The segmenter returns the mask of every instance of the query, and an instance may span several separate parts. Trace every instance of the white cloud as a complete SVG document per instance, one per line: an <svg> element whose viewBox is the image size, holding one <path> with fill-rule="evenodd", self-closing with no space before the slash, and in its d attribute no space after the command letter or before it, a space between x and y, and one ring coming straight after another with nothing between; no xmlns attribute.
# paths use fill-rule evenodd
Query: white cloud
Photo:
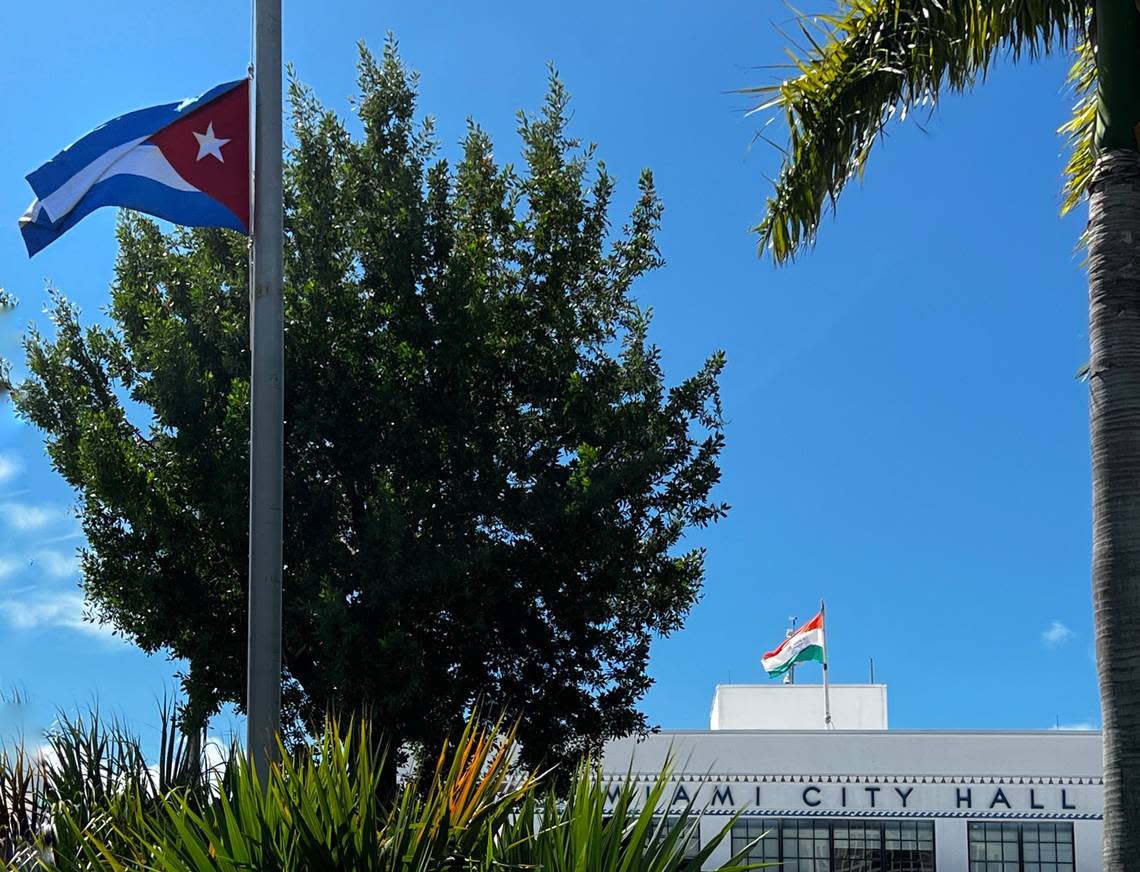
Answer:
<svg viewBox="0 0 1140 872"><path fill-rule="evenodd" d="M1044 644L1049 647L1057 647L1064 644L1072 639L1075 635L1072 630L1060 621L1054 620L1047 629L1042 632L1041 637Z"/></svg>
<svg viewBox="0 0 1140 872"><path fill-rule="evenodd" d="M1063 723L1055 724L1049 728L1050 730L1073 731L1095 731L1100 729L1099 725L1090 721L1084 721L1068 724Z"/></svg>
<svg viewBox="0 0 1140 872"><path fill-rule="evenodd" d="M81 539L85 536L81 529L75 529L73 531L42 540L37 544L44 546Z"/></svg>
<svg viewBox="0 0 1140 872"><path fill-rule="evenodd" d="M16 476L23 468L22 461L14 455L10 454L0 454L0 483L4 483Z"/></svg>
<svg viewBox="0 0 1140 872"><path fill-rule="evenodd" d="M80 570L79 553L47 549L41 549L35 552L25 553L22 557L0 556L0 583L18 574L26 580L39 579L59 580L76 577ZM17 594L10 590L5 592L9 597Z"/></svg>
<svg viewBox="0 0 1140 872"><path fill-rule="evenodd" d="M44 743L35 749L32 755L36 762L43 766L57 767L61 761L55 748L50 743Z"/></svg>
<svg viewBox="0 0 1140 872"><path fill-rule="evenodd" d="M64 513L57 509L52 507L14 502L0 503L0 516L7 525L17 531L25 532L40 529L64 517Z"/></svg>
<svg viewBox="0 0 1140 872"><path fill-rule="evenodd" d="M0 616L15 630L33 630L45 627L65 628L104 638L114 638L110 627L83 620L83 597L79 592L41 593L27 598L0 600Z"/></svg>
<svg viewBox="0 0 1140 872"><path fill-rule="evenodd" d="M225 773L225 766L230 757L230 744L218 736L210 734L206 737L202 747L202 765L207 778L207 782L215 789L220 789L222 777ZM150 777L150 784L152 788L157 788L160 782L160 767L157 763L147 766Z"/></svg>
<svg viewBox="0 0 1140 872"><path fill-rule="evenodd" d="M229 759L231 744L219 736L209 735L203 746L204 768L211 772L221 772L222 768Z"/></svg>
<svg viewBox="0 0 1140 872"><path fill-rule="evenodd" d="M33 629L43 625L69 626L78 623L82 623L83 601L81 594L68 592L34 599L10 600L3 602L3 607L0 611L9 624L18 629Z"/></svg>
<svg viewBox="0 0 1140 872"><path fill-rule="evenodd" d="M34 570L57 579L74 576L79 570L79 562L78 555L74 553L70 554L58 551L46 550L40 550L29 561Z"/></svg>

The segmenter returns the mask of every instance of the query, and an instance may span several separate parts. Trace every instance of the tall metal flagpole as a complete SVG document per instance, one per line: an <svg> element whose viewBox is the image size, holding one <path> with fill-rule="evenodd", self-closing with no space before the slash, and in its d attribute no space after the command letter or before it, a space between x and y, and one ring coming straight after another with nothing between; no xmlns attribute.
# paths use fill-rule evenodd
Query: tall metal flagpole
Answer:
<svg viewBox="0 0 1140 872"><path fill-rule="evenodd" d="M821 598L820 610L822 635L823 640L822 649L823 660L822 664L825 710L825 729L833 728L830 709L829 692L829 681L827 649L827 636L825 606L824 600Z"/></svg>
<svg viewBox="0 0 1140 872"><path fill-rule="evenodd" d="M793 661L786 672L783 683L789 685L794 684L795 678L795 666ZM790 639L795 633L796 625L798 618L789 616L791 626L786 632L786 639Z"/></svg>
<svg viewBox="0 0 1140 872"><path fill-rule="evenodd" d="M267 781L271 762L276 758L281 702L282 542L283 529L284 387L282 116L281 0L255 0L255 70L253 255L251 269L251 362L249 587L247 686L247 749L263 787Z"/></svg>

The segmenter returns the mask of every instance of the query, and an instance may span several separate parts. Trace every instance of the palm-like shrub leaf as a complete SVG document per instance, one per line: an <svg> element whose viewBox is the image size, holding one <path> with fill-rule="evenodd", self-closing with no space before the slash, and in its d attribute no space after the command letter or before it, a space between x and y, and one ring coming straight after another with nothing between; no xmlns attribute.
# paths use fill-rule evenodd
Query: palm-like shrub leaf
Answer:
<svg viewBox="0 0 1140 872"><path fill-rule="evenodd" d="M567 872L697 872L727 836L728 826L693 853L686 849L701 817L690 801L683 809L671 804L669 771L649 782L607 783L596 764L585 761L568 780L567 792L560 793L540 775L515 770L518 753L515 730L500 723L484 725L474 718L421 775L393 791L391 761L365 723L343 729L332 720L315 745L283 758L273 769L264 790L244 756L233 755L218 778L171 785L157 795L146 778L130 778L104 784L97 804L82 790L57 805L55 820L61 836L55 869L73 872L110 869L125 872L233 872L353 869L362 872L465 872L477 870ZM88 729L63 733L61 741L83 745L63 755L80 760L98 750L106 759L130 758L138 747L117 748L123 735L111 735L105 744L87 721ZM727 871L760 868L744 863L746 850L720 868Z"/></svg>
<svg viewBox="0 0 1140 872"><path fill-rule="evenodd" d="M25 853L25 848L34 844L40 830L49 819L50 807L43 788L43 765L41 760L21 747L0 749L0 864L14 863Z"/></svg>
<svg viewBox="0 0 1140 872"><path fill-rule="evenodd" d="M688 851L689 840L700 823L700 814L691 801L680 808L673 806L668 795L675 787L670 779L671 763L667 762L662 773L646 783L629 777L617 784L606 782L598 766L586 759L579 767L564 798L553 791L531 791L500 840L496 856L503 867L518 869L540 869L544 872L698 872L727 837L734 817L694 853ZM721 872L761 868L758 864L744 863L751 844L720 866Z"/></svg>
<svg viewBox="0 0 1140 872"><path fill-rule="evenodd" d="M825 207L833 204L849 180L862 174L873 146L881 138L888 123L916 110L932 111L942 94L964 92L984 78L995 61L1004 56L1033 59L1070 46L1084 34L1087 0L843 0L836 14L812 16L797 14L798 36L804 45L789 49L789 75L779 84L746 90L764 99L755 111L781 110L789 131L785 158L758 230L761 249L769 248L777 261L786 260L814 239ZM1065 204L1069 208L1081 195L1091 167L1095 113L1090 110L1095 72L1087 49L1078 52L1072 80L1079 95L1074 117L1064 128L1072 150Z"/></svg>
<svg viewBox="0 0 1140 872"><path fill-rule="evenodd" d="M1094 53L1090 42L1086 39L1077 46L1073 63L1068 78L1068 84L1076 96L1072 116L1058 131L1065 137L1069 150L1069 157L1065 170L1065 182L1063 191L1062 214L1069 212L1084 198L1091 178L1095 161L1094 139L1097 110L1097 77Z"/></svg>

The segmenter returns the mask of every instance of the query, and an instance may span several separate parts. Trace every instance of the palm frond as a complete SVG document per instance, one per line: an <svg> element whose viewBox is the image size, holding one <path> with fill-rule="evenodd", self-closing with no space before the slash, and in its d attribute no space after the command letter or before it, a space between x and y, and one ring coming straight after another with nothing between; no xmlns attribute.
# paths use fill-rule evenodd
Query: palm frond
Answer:
<svg viewBox="0 0 1140 872"><path fill-rule="evenodd" d="M1065 180L1062 192L1061 215L1066 214L1082 201L1088 188L1095 161L1094 139L1096 130L1097 104L1097 76L1094 50L1086 38L1078 45L1067 81L1075 96L1072 117L1057 130L1065 139L1069 149L1069 156L1065 169Z"/></svg>
<svg viewBox="0 0 1140 872"><path fill-rule="evenodd" d="M825 207L834 206L847 181L862 174L871 150L890 121L916 110L933 110L942 94L967 91L984 79L994 62L1002 57L1034 59L1067 48L1078 32L1083 34L1087 0L843 0L836 15L798 16L798 27L809 49L789 50L791 75L778 85L743 90L762 99L756 111L781 110L788 127L789 146L762 221L756 228L761 250L770 249L777 263L788 259L814 240ZM1079 124L1072 134L1076 141L1086 134L1085 126Z"/></svg>

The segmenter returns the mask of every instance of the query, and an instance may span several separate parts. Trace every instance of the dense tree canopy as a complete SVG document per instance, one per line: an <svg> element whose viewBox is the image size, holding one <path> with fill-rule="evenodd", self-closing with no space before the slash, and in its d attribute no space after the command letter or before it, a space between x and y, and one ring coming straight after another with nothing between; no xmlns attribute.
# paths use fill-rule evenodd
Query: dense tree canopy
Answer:
<svg viewBox="0 0 1140 872"><path fill-rule="evenodd" d="M371 710L389 734L409 743L433 741L478 701L519 714L528 756L552 758L647 726L636 705L651 683L646 671L651 638L677 630L701 591L704 552L683 545L685 531L721 518L727 507L710 499L723 440L718 381L724 355L715 352L696 374L666 388L658 351L647 339L649 316L630 296L633 282L662 263L654 240L662 209L647 171L628 221L619 233L608 222L615 181L567 131L567 93L554 75L541 113L520 118L522 167L496 164L488 135L471 124L455 167L439 157L430 122L417 123L415 83L390 44L380 60L361 52L358 135L297 82L291 88L293 127L286 171L286 472L284 644L287 717L294 728L308 729L328 710ZM224 701L242 702L245 676L249 363L247 242L223 230L161 232L155 222L124 214L107 324L83 325L76 307L54 296L54 336L31 332L25 341L30 377L13 391L20 413L43 430L54 466L78 492L84 533L83 584L92 612L149 651L167 651L187 661L188 719L196 724Z"/></svg>

